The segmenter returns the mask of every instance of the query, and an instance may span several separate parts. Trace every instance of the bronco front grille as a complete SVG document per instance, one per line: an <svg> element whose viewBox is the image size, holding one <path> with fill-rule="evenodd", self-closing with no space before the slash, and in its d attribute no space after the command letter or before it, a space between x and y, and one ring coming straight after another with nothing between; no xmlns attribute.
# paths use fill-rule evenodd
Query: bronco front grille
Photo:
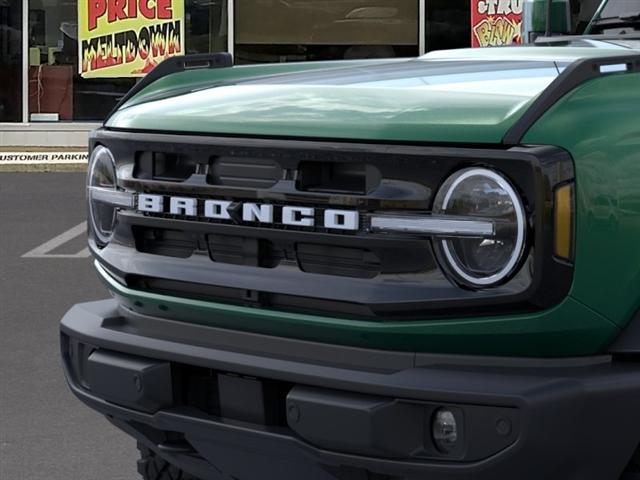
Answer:
<svg viewBox="0 0 640 480"><path fill-rule="evenodd" d="M566 295L572 276L572 267L539 254L549 248L553 232L545 226L553 213L545 206L560 173L572 169L572 161L564 151L548 147L488 148L452 148L411 145L386 145L114 132L101 130L92 139L92 146L103 144L111 150L117 163L120 187L135 193L198 199L198 210L207 199L272 206L278 216L283 206L309 207L318 215L331 208L359 213L360 227L351 231L326 228L318 220L313 227L238 222L236 218L216 219L197 214L191 217L166 213L120 211L112 243L98 252L102 262L137 289L224 302L257 304L266 307L376 317L424 318L537 310L557 303ZM439 268L430 238L405 233L371 232L366 223L370 213L430 214L436 191L453 171L478 165L506 173L519 190L536 235L530 235L529 255L517 275L501 286L472 292L451 282Z"/></svg>

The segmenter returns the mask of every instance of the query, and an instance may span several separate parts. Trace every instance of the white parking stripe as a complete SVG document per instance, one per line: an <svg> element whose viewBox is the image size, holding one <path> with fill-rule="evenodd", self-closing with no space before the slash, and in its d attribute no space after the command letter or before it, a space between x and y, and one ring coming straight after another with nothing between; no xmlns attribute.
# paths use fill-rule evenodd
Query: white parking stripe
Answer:
<svg viewBox="0 0 640 480"><path fill-rule="evenodd" d="M79 252L75 254L54 254L48 253L81 235L85 234L86 230L86 222L83 222L78 225L68 230L28 252L22 255L22 258L86 258L90 256L89 250L88 248L84 248Z"/></svg>

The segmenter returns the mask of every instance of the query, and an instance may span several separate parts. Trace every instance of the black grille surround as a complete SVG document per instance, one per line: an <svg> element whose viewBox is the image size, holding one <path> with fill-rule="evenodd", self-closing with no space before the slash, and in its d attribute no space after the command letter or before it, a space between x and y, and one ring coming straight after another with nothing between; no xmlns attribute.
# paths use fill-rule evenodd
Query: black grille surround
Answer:
<svg viewBox="0 0 640 480"><path fill-rule="evenodd" d="M503 285L474 292L451 283L439 267L429 238L414 235L368 232L366 222L358 232L334 231L320 227L314 230L275 224L269 227L201 218L192 221L181 216L120 211L112 242L103 249L91 242L97 261L132 288L176 296L309 313L318 313L365 319L421 319L502 314L540 310L557 304L568 295L573 276L573 265L553 257L553 188L574 180L573 161L566 151L549 146L460 148L447 146L379 144L278 139L222 137L123 132L101 129L91 135L91 148L102 144L114 153L121 188L139 193L272 204L277 208L284 205L357 210L363 219L373 212L429 213L438 188L450 174L464 167L483 167L496 170L508 177L521 194L528 220L527 249L516 274ZM162 172L179 171L179 179L155 174L149 151L162 158ZM331 191L331 175L336 175L336 191ZM222 175L215 165L223 165L229 175Z"/></svg>

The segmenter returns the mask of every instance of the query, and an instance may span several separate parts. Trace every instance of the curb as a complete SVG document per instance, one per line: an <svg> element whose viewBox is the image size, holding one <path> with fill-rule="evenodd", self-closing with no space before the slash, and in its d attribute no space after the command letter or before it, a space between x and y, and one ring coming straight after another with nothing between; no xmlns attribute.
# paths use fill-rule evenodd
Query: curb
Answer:
<svg viewBox="0 0 640 480"><path fill-rule="evenodd" d="M31 163L29 164L0 164L0 173L7 172L31 172L36 173L59 172L87 172L87 164L83 163Z"/></svg>

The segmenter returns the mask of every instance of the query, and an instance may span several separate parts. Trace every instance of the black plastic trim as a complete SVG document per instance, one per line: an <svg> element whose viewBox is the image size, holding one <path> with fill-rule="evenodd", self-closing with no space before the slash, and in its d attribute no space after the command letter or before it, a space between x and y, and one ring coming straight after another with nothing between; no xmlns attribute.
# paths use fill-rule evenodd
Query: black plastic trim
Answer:
<svg viewBox="0 0 640 480"><path fill-rule="evenodd" d="M166 338L178 343L189 343L197 339L200 345L218 349L241 352L250 351L263 356L325 365L331 367L352 369L391 374L409 368L442 365L458 366L471 365L482 367L532 368L541 371L551 368L581 368L607 364L611 362L611 357L607 355L580 357L548 358L528 357L497 357L380 350L289 338L201 325L147 315L129 310L111 299L88 304L80 304L76 308L97 312L104 317L102 325L106 330L126 331L140 337L159 338Z"/></svg>
<svg viewBox="0 0 640 480"><path fill-rule="evenodd" d="M640 308L638 310L618 337L610 346L608 350L609 353L615 355L635 355L640 354Z"/></svg>
<svg viewBox="0 0 640 480"><path fill-rule="evenodd" d="M502 140L505 145L519 145L527 132L543 115L561 99L574 89L590 80L606 75L612 75L624 73L633 73L640 72L640 55L621 55L606 57L581 59L567 66L564 70L534 101L527 110L506 133ZM626 63L628 67L627 72L605 73L600 71L599 67Z"/></svg>
<svg viewBox="0 0 640 480"><path fill-rule="evenodd" d="M502 371L510 381L495 378L482 384L484 389L499 389L509 401L503 398L500 404L516 407L523 405L514 394L525 385L510 374L517 372L532 374L543 383L546 376L553 376L553 372L587 372L607 368L611 363L611 357L606 355L559 358L496 357L471 355L434 354L388 351L329 344L205 326L132 313L124 315L115 300L111 299L74 305L61 321L61 332L80 342L118 352L294 383L411 399L450 402L465 392L470 403L486 404L493 397L485 392L470 392L464 368ZM422 379L397 373L415 368L432 372L442 371L426 383Z"/></svg>
<svg viewBox="0 0 640 480"><path fill-rule="evenodd" d="M233 58L231 54L226 52L218 52L214 53L203 53L169 57L156 66L152 71L147 74L128 91L120 100L113 109L107 116L104 121L105 124L112 115L130 99L151 84L164 77L169 75L187 70L199 68L225 68L233 66Z"/></svg>
<svg viewBox="0 0 640 480"><path fill-rule="evenodd" d="M408 366L393 373L352 367L347 359L341 366L299 356L295 359L287 355L265 355L254 334L238 333L238 345L229 349L198 335L198 327L185 325L184 339L169 339L163 326L154 335L152 322L148 322L146 333L132 326L117 312L114 300L77 305L62 320L61 346L66 377L74 394L92 408L106 415L118 426L178 464L189 465L188 458L199 464L186 469L193 472L212 466L219 472L248 480L259 480L283 462L294 462L277 477L284 480L301 478L300 471L321 465L334 476L312 478L353 479L337 467L367 471L403 479L435 477L442 479L514 479L524 480L580 478L585 480L616 479L638 444L640 416L636 400L640 392L640 365L614 361L606 357L536 360L471 357L435 356L427 367ZM289 400L302 401L301 411L325 416L334 411L350 420L341 437L313 421L300 425L297 436L289 428L267 426L208 415L188 406L167 407L150 414L110 402L92 392L81 382L84 353L93 349L143 357L152 362L177 362L268 380L279 380L300 386ZM390 458L388 452L377 455L359 453L384 446L387 435L397 435L396 423L386 421L383 411L369 408L375 396L393 416L407 413L405 406L398 410L384 399L442 405L463 411L486 408L510 409L519 416L509 431L498 424L504 413L482 417L497 428L518 438L514 444L482 460L464 461L467 449L447 459ZM160 448L169 433L184 437L185 453ZM482 445L487 431L475 426L464 431L469 444ZM296 352L304 352L306 343L288 339ZM369 424L368 415L383 413L380 421ZM375 351L359 350L360 356L376 355ZM238 351L243 334L249 341ZM296 421L295 410L289 422ZM366 425L377 425L367 432Z"/></svg>
<svg viewBox="0 0 640 480"><path fill-rule="evenodd" d="M357 140L346 138L342 139L333 137L315 137L279 135L252 135L248 138L246 134L238 134L223 132L180 132L165 130L137 129L133 130L119 127L104 126L90 133L90 139L99 135L104 137L109 134L119 135L123 138L128 138L131 134L138 135L154 136L158 139L168 136L174 136L189 137L195 139L200 138L199 143L203 142L203 139L212 138L222 141L236 142L241 139L251 145L256 141L277 141L298 142L312 142L353 145ZM462 147L460 143L452 142L416 141L376 139L367 139L365 144L372 145L417 146L436 148L460 148L484 150L489 149L498 149L505 150L509 148L501 143L465 143Z"/></svg>
<svg viewBox="0 0 640 480"><path fill-rule="evenodd" d="M626 34L622 35L618 34L613 35L597 34L591 34L587 35L576 35L540 36L536 37L535 42L536 45L549 45L567 43L571 43L572 41L589 40L597 40L602 41L617 40L621 41L630 40L636 40L640 39L640 34Z"/></svg>

